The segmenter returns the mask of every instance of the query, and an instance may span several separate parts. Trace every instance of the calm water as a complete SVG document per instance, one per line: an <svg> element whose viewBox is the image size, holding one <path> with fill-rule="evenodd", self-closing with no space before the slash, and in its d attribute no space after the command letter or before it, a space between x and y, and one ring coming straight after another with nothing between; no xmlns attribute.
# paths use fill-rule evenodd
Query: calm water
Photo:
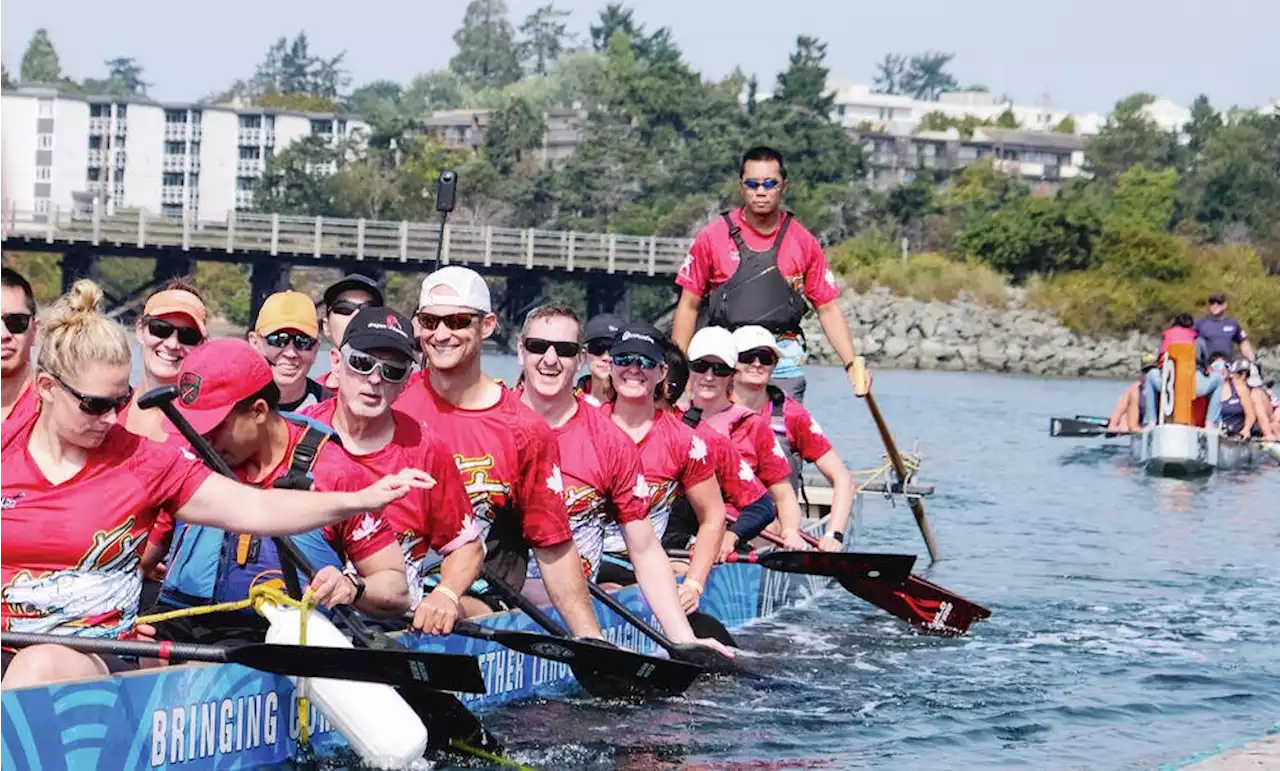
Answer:
<svg viewBox="0 0 1280 771"><path fill-rule="evenodd" d="M512 758L543 768L963 768L995 765L1061 769L1150 769L1266 733L1280 716L1280 555L1280 467L1194 482L1146 478L1127 465L1122 445L1047 437L1048 416L1107 413L1123 384L1091 381L1053 381L958 373L881 372L874 383L878 402L901 447L918 437L925 460L921 480L938 486L926 506L945 560L923 575L992 608L993 616L960 641L915 637L903 624L837 589L803 607L735 632L751 667L809 684L765 689L733 681L698 683L684 698L627 707L582 699L507 708L484 715L486 724L506 741ZM806 402L849 465L879 466L882 449L865 406L853 398L839 370L812 370ZM859 546L874 550L927 554L906 506L867 501ZM510 377L516 365L511 357L492 357L491 374Z"/></svg>

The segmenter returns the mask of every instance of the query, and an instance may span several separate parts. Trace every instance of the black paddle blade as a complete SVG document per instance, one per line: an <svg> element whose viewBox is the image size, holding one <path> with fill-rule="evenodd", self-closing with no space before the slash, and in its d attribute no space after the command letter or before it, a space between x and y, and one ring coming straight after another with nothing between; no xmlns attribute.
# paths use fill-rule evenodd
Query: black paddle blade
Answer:
<svg viewBox="0 0 1280 771"><path fill-rule="evenodd" d="M741 670L734 660L705 645L694 643L686 643L673 645L672 658L689 663L716 674L738 674Z"/></svg>
<svg viewBox="0 0 1280 771"><path fill-rule="evenodd" d="M484 636L514 650L567 664L585 690L594 696L606 698L625 698L657 695L672 696L685 693L702 671L699 667L679 661L657 658L616 647L602 641L558 638L531 633L505 630L489 630Z"/></svg>
<svg viewBox="0 0 1280 771"><path fill-rule="evenodd" d="M956 636L965 634L974 621L985 619L991 615L990 610L915 575L910 575L904 585L894 585L879 581L852 581L846 586L852 593L891 614L911 624L922 634L937 636Z"/></svg>
<svg viewBox="0 0 1280 771"><path fill-rule="evenodd" d="M735 648L740 647L727 628L715 617L700 611L696 611L687 615L687 617L695 637L704 638L712 638L729 647Z"/></svg>
<svg viewBox="0 0 1280 771"><path fill-rule="evenodd" d="M840 581L869 580L898 584L906 581L916 560L915 555L883 554L852 552L826 552L814 550L810 551L780 551L764 553L752 560L767 568L784 572L829 576Z"/></svg>
<svg viewBox="0 0 1280 771"><path fill-rule="evenodd" d="M1064 417L1055 417L1050 419L1050 437L1081 437L1100 436L1107 433L1106 424L1100 425L1096 422Z"/></svg>
<svg viewBox="0 0 1280 771"><path fill-rule="evenodd" d="M435 689L459 692L484 693L485 687L478 663L473 657L463 655L349 648L268 644L246 644L227 649L227 660L252 668L284 675L375 682L398 685L415 683Z"/></svg>

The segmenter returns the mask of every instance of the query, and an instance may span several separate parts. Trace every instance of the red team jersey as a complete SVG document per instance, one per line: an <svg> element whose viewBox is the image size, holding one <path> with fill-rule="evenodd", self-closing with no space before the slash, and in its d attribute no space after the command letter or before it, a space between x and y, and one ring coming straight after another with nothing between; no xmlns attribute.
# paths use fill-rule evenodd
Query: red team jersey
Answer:
<svg viewBox="0 0 1280 771"><path fill-rule="evenodd" d="M787 437L792 448L807 462L815 462L833 448L826 436L821 427L808 410L799 402L789 396L785 396L782 415ZM772 418L772 404L767 400L760 413L768 420Z"/></svg>
<svg viewBox="0 0 1280 771"><path fill-rule="evenodd" d="M767 418L762 415L753 414L735 423L729 435L733 442L735 448L756 473L762 483L769 487L790 477L790 468L785 455L775 436Z"/></svg>
<svg viewBox="0 0 1280 771"><path fill-rule="evenodd" d="M565 424L555 429L561 460L561 471L565 485L564 497L576 546L583 561L584 574L592 581L598 574L607 525L643 520L649 512L649 490L637 445L595 404L582 397L575 413ZM536 562L531 559L528 574L531 578L540 576Z"/></svg>
<svg viewBox="0 0 1280 771"><path fill-rule="evenodd" d="M649 432L635 445L639 448L644 476L649 488L648 513L659 540L665 534L673 505L679 493L714 476L715 471L706 440L697 435L694 431L669 412L656 411ZM619 528L612 524L605 536L604 551L621 554L626 548ZM612 403L600 407L601 414L612 416Z"/></svg>
<svg viewBox="0 0 1280 771"><path fill-rule="evenodd" d="M729 514L735 515L743 509L768 494L767 490L760 481L751 466L739 453L729 438L719 433L705 423L700 422L694 432L706 441L713 460L717 480L722 490L725 505Z"/></svg>
<svg viewBox="0 0 1280 771"><path fill-rule="evenodd" d="M33 380L22 392L14 403L8 416L4 417L1 426L5 434L19 430L39 414L40 403Z"/></svg>
<svg viewBox="0 0 1280 771"><path fill-rule="evenodd" d="M407 387L395 404L395 408L430 426L452 451L471 503L482 538L487 536L496 519L518 518L520 532L531 547L551 547L572 539L563 497L565 487L560 467L556 438L550 426L520 401L517 394L504 388L499 401L491 407L475 411L456 407L435 393L423 371L413 374Z"/></svg>
<svg viewBox="0 0 1280 771"><path fill-rule="evenodd" d="M413 605L421 598L429 550L445 556L464 544L477 540L480 536L469 499L451 452L425 424L397 410L391 410L396 426L391 441L382 449L366 455L348 455L352 465L364 471L361 488L406 468L422 469L437 482L431 489L416 489L385 507L380 513L397 537L404 555ZM332 424L337 405L335 398L303 409L303 414L328 425Z"/></svg>
<svg viewBox="0 0 1280 771"><path fill-rule="evenodd" d="M0 460L3 466L2 497L3 551L0 560L0 581L3 585L0 625L4 630L111 637L130 631L137 616L142 578L139 568L142 549L160 507L181 509L211 473L190 451L146 441L117 425L110 428L102 445L91 453L84 467L73 478L55 486L48 481L26 449L35 421L29 421L5 438Z"/></svg>

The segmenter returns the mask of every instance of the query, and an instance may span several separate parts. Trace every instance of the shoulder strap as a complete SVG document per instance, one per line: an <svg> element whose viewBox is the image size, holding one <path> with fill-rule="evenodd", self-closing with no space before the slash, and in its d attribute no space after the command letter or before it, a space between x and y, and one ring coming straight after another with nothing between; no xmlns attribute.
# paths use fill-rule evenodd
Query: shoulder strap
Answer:
<svg viewBox="0 0 1280 771"><path fill-rule="evenodd" d="M312 481L310 473L321 449L328 441L337 439L335 434L307 422L306 432L293 451L289 469L272 487L291 489L309 489Z"/></svg>
<svg viewBox="0 0 1280 771"><path fill-rule="evenodd" d="M791 222L795 219L795 215L787 210L786 215L783 219L773 243L773 247L775 250L779 249L782 243Z"/></svg>
<svg viewBox="0 0 1280 771"><path fill-rule="evenodd" d="M702 417L702 409L691 405L685 412L682 418L684 423L692 428L696 428L700 424Z"/></svg>
<svg viewBox="0 0 1280 771"><path fill-rule="evenodd" d="M765 390L772 409L772 413L774 417L781 417L783 414L783 409L785 405L786 395L781 389L773 385L766 385Z"/></svg>
<svg viewBox="0 0 1280 771"><path fill-rule="evenodd" d="M745 251L747 248L741 236L741 228L732 221L729 211L723 211L721 214L729 229L729 236L734 241L740 252Z"/></svg>

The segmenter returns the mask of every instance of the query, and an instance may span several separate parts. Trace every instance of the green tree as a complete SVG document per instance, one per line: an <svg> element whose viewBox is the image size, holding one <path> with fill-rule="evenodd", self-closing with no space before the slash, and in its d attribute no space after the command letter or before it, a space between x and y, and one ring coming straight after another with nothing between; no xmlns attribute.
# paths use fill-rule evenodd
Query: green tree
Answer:
<svg viewBox="0 0 1280 771"><path fill-rule="evenodd" d="M1008 107L997 116L995 123L996 127L1008 129L1016 129L1020 128L1020 124L1016 115L1011 107Z"/></svg>
<svg viewBox="0 0 1280 771"><path fill-rule="evenodd" d="M558 9L552 2L538 8L527 17L519 29L522 39L519 45L522 62L526 63L526 71L540 76L547 75L552 64L566 48L570 41L565 20L570 15L569 11Z"/></svg>
<svg viewBox="0 0 1280 771"><path fill-rule="evenodd" d="M1190 121L1182 128L1187 137L1187 143L1185 147L1186 161L1182 166L1185 170L1194 167L1205 147L1212 138L1223 126L1223 118L1212 106L1207 96L1202 94L1195 99L1190 110Z"/></svg>
<svg viewBox="0 0 1280 771"><path fill-rule="evenodd" d="M316 216L345 216L337 205L333 176L319 170L330 165L336 166L343 160L346 148L338 147L326 137L312 135L293 142L282 151L274 154L268 159L265 171L255 187L254 204L258 211L282 214Z"/></svg>
<svg viewBox="0 0 1280 771"><path fill-rule="evenodd" d="M1137 93L1119 101L1100 132L1089 144L1086 153L1096 178L1111 183L1125 170L1140 163L1152 169L1164 168L1172 163L1173 139L1159 128L1156 123L1145 115L1144 110L1156 97L1145 93Z"/></svg>
<svg viewBox="0 0 1280 771"><path fill-rule="evenodd" d="M1061 198L1018 197L1005 206L981 214L966 224L957 237L957 246L962 255L971 256L1012 277L1017 281L1022 281L1034 274L1050 274L1087 268L1093 264L1094 243L1100 232L1100 223L1089 208L1073 206Z"/></svg>
<svg viewBox="0 0 1280 771"><path fill-rule="evenodd" d="M599 23L589 26L589 32L593 49L598 52L604 52L608 50L614 33L620 31L633 40L643 38L643 25L638 25L634 20L634 14L633 10L621 3L610 3L600 12Z"/></svg>
<svg viewBox="0 0 1280 771"><path fill-rule="evenodd" d="M1233 227L1242 228L1260 239L1280 238L1280 145L1280 113L1264 114L1253 111L1231 113L1224 125L1208 136L1195 168L1186 180L1186 207L1194 218L1208 227L1213 238L1221 238Z"/></svg>
<svg viewBox="0 0 1280 771"><path fill-rule="evenodd" d="M58 83L62 78L58 54L45 28L38 28L32 35L21 61L19 77L21 82L53 84Z"/></svg>
<svg viewBox="0 0 1280 771"><path fill-rule="evenodd" d="M399 84L389 80L377 80L366 84L352 91L343 101L343 105L346 110L362 116L373 112L381 107L398 108L403 90Z"/></svg>
<svg viewBox="0 0 1280 771"><path fill-rule="evenodd" d="M907 73L907 59L903 54L889 53L876 65L877 72L873 79L873 84L877 92L892 95L904 93L903 83Z"/></svg>
<svg viewBox="0 0 1280 771"><path fill-rule="evenodd" d="M1172 223L1179 179L1177 172L1173 169L1154 171L1140 164L1126 170L1118 177L1110 199L1105 223L1108 228L1136 231L1166 232Z"/></svg>
<svg viewBox="0 0 1280 771"><path fill-rule="evenodd" d="M519 54L515 40L515 33L508 17L508 9L505 0L472 0L468 3L461 27L453 35L459 51L450 59L449 68L476 87L501 87L520 79Z"/></svg>
<svg viewBox="0 0 1280 771"><path fill-rule="evenodd" d="M952 74L946 70L956 54L931 51L912 56L908 63L906 72L899 82L903 92L921 100L936 100L941 93L957 90L958 82Z"/></svg>
<svg viewBox="0 0 1280 771"><path fill-rule="evenodd" d="M1077 130L1077 125L1074 116L1068 114L1061 119L1055 126L1052 131L1055 133L1068 134L1075 134Z"/></svg>
<svg viewBox="0 0 1280 771"><path fill-rule="evenodd" d="M491 112L486 130L486 152L495 169L504 174L512 171L529 152L541 147L546 129L542 116L533 109L526 100L514 96L498 110Z"/></svg>
<svg viewBox="0 0 1280 771"><path fill-rule="evenodd" d="M808 109L821 116L829 116L833 108L834 94L827 91L826 85L828 69L824 66L827 46L814 37L803 35L797 37L795 49L789 58L789 68L778 75L777 87L772 99L777 103L788 104Z"/></svg>
<svg viewBox="0 0 1280 771"><path fill-rule="evenodd" d="M7 89L14 87L14 83L6 66L0 64L0 86Z"/></svg>

